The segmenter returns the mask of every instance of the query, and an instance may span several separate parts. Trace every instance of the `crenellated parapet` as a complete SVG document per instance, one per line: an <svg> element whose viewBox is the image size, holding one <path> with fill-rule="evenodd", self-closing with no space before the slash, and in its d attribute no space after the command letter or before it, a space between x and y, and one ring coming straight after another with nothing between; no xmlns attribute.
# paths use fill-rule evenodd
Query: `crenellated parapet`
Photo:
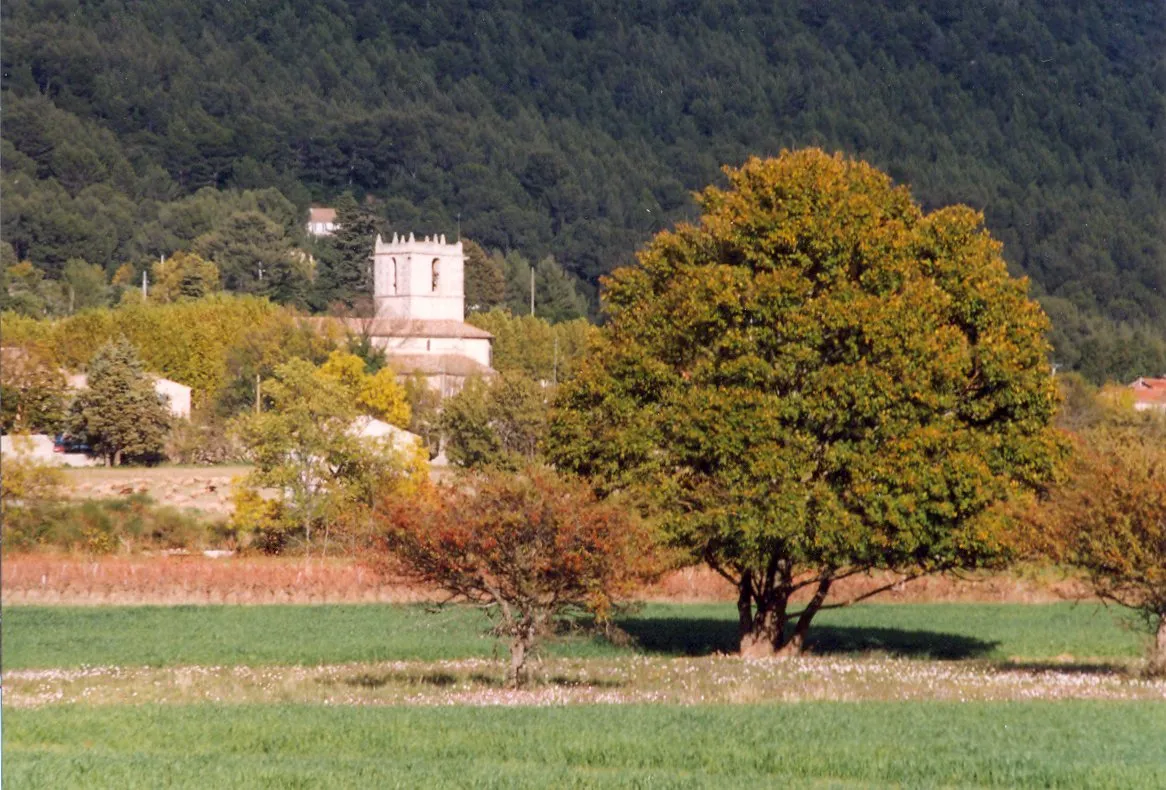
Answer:
<svg viewBox="0 0 1166 790"><path fill-rule="evenodd" d="M418 239L411 233L407 236L395 234L389 242L377 236L374 247L374 296L379 317L418 320L462 320L464 315L464 253L462 242L447 243L444 235Z"/></svg>

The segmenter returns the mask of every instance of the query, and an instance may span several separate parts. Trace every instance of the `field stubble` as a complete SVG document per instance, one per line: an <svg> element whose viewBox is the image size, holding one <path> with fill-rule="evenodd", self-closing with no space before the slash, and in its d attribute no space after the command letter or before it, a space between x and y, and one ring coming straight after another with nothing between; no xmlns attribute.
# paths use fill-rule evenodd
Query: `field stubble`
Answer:
<svg viewBox="0 0 1166 790"><path fill-rule="evenodd" d="M85 556L47 553L10 554L3 559L2 593L7 604L116 605L145 604L400 603L439 599L440 593L376 575L357 561L345 558L320 558L245 556L210 558L198 554ZM887 591L878 600L889 602L1008 602L1041 603L1083 597L1087 591L1080 583L1049 570L1031 573L979 575L961 579L946 577L922 578ZM706 567L694 567L677 570L640 592L639 599L651 601L691 602L735 600L734 588ZM835 600L846 600L893 581L893 577L877 573L838 582L832 595Z"/></svg>

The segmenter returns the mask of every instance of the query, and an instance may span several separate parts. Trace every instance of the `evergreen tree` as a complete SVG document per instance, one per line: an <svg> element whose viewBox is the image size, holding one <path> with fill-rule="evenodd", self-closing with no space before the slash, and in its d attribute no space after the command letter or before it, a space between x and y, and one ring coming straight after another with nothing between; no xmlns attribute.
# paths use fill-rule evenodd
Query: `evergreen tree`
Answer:
<svg viewBox="0 0 1166 790"><path fill-rule="evenodd" d="M127 458L152 458L160 453L170 426L170 415L164 398L156 392L151 378L145 374L135 348L124 337L100 347L88 366L88 388L78 395L72 407L71 434L91 447L94 454L104 457L109 465L119 465Z"/></svg>
<svg viewBox="0 0 1166 790"><path fill-rule="evenodd" d="M325 240L322 246L329 248L329 254L321 257L318 290L328 304L339 302L349 306L372 293L372 270L371 259L375 238L380 230L377 218L365 208L361 207L350 193L346 193L337 201L336 212L337 227L333 235Z"/></svg>
<svg viewBox="0 0 1166 790"><path fill-rule="evenodd" d="M481 246L472 240L463 240L464 258L464 285L466 314L488 311L505 303L506 295L506 281L503 263L499 258L487 255Z"/></svg>

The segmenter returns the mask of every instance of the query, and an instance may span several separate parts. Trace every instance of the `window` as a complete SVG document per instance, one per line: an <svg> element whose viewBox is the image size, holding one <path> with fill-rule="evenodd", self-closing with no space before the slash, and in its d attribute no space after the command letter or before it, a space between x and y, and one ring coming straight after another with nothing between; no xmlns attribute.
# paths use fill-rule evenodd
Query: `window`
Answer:
<svg viewBox="0 0 1166 790"><path fill-rule="evenodd" d="M396 258L392 258L392 294L398 294L398 270Z"/></svg>
<svg viewBox="0 0 1166 790"><path fill-rule="evenodd" d="M431 265L432 275L432 291L437 292L439 281L439 259L434 258Z"/></svg>

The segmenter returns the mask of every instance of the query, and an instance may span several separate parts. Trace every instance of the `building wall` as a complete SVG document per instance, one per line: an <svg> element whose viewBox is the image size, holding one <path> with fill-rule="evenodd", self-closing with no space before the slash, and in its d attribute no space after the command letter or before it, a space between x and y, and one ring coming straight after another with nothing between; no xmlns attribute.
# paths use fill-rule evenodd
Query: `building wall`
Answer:
<svg viewBox="0 0 1166 790"><path fill-rule="evenodd" d="M410 236L407 240L396 236L388 243L378 237L374 249L374 295L378 317L417 320L464 320L464 257L462 243L446 244L444 236L417 240Z"/></svg>
<svg viewBox="0 0 1166 790"><path fill-rule="evenodd" d="M0 456L7 458L21 457L43 465L79 467L100 465L101 459L90 457L82 453L56 453L52 436L40 434L30 435L7 435L0 437Z"/></svg>
<svg viewBox="0 0 1166 790"><path fill-rule="evenodd" d="M491 367L491 341L484 338L438 338L416 337L392 337L376 336L371 339L374 345L385 350L390 357L393 353L404 354L462 354L487 367Z"/></svg>

